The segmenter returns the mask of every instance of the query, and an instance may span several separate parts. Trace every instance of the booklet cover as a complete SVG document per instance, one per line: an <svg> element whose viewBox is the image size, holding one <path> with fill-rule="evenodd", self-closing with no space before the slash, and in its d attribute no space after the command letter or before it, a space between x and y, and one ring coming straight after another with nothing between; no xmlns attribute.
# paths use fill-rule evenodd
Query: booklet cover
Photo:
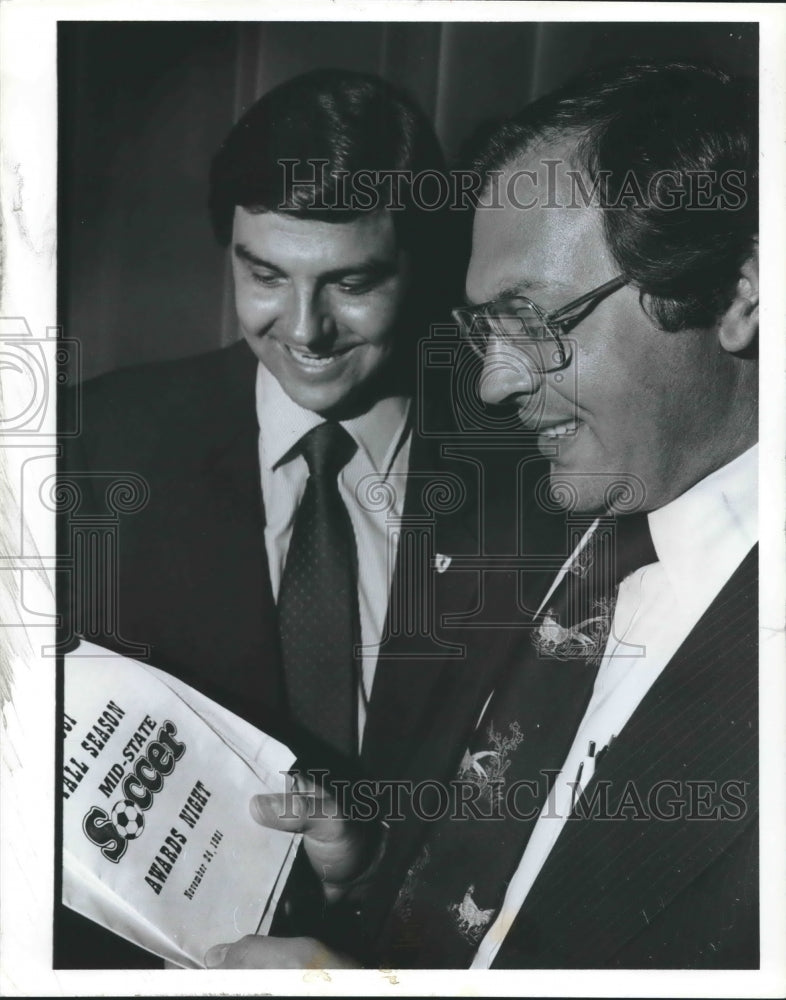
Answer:
<svg viewBox="0 0 786 1000"><path fill-rule="evenodd" d="M212 945L267 930L294 857L299 837L259 826L249 815L249 799L260 792L281 792L295 756L287 748L184 683L152 667L84 642L65 657L63 796L63 903L167 960L187 968L202 968L205 951Z"/></svg>

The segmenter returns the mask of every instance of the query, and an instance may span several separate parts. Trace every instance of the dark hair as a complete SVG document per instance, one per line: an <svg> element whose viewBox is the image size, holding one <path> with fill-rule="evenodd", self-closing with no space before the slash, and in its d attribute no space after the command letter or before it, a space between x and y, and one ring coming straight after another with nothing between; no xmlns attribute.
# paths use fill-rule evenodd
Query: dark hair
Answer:
<svg viewBox="0 0 786 1000"><path fill-rule="evenodd" d="M389 206L399 246L411 253L412 265L411 321L413 328L446 314L459 289L462 276L457 241L450 236L456 221L445 206L430 211L413 192L412 179L419 175L446 176L444 156L430 121L410 97L378 76L339 69L319 69L292 78L262 96L235 124L214 158L210 173L209 207L214 234L222 246L230 243L235 206L252 211L269 211L334 223L346 222L365 213ZM389 177L380 184L366 184L365 192L374 189L368 205L346 198L360 172ZM396 170L402 175L393 187L389 176ZM312 183L291 183L292 179L314 178ZM316 161L323 161L323 167L312 168Z"/></svg>
<svg viewBox="0 0 786 1000"><path fill-rule="evenodd" d="M376 200L370 209L349 203L341 174L354 178L361 172L405 171L412 176L423 171L445 171L445 162L438 140L427 117L407 95L377 76L336 69L320 69L294 77L265 94L235 124L215 157L211 168L209 204L214 231L221 244L229 244L235 205L333 222L345 221L374 208L387 206ZM417 206L412 204L408 184L400 184L402 209L393 215L405 245L415 239L414 227L404 221ZM312 183L289 183L308 178ZM311 168L319 160L325 167Z"/></svg>
<svg viewBox="0 0 786 1000"><path fill-rule="evenodd" d="M540 98L511 120L488 128L476 137L472 165L488 183L489 171L504 169L537 144L575 137L575 164L598 189L607 246L627 279L650 297L649 312L664 330L709 326L727 309L734 296L739 270L754 248L758 230L757 99L753 81L734 79L712 67L694 64L634 61L593 70L579 76L558 91ZM698 175L704 188L697 200Z"/></svg>

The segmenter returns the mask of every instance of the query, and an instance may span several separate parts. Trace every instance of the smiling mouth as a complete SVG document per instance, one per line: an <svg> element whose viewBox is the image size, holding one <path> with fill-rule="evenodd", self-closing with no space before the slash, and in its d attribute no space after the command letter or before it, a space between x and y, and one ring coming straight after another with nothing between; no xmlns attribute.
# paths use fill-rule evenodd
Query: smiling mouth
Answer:
<svg viewBox="0 0 786 1000"><path fill-rule="evenodd" d="M353 345L349 347L326 353L314 353L294 347L290 345L284 345L285 349L296 362L303 367L314 370L320 370L328 367L335 363L353 349Z"/></svg>
<svg viewBox="0 0 786 1000"><path fill-rule="evenodd" d="M574 435L578 430L581 422L575 419L571 419L539 430L539 433L544 437L550 440L556 440Z"/></svg>

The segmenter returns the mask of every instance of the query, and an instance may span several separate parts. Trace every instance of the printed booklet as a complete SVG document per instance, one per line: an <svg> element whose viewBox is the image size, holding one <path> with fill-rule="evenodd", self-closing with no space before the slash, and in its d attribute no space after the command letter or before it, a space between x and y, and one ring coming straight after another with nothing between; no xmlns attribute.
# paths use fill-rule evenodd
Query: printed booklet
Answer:
<svg viewBox="0 0 786 1000"><path fill-rule="evenodd" d="M260 826L249 815L249 800L255 793L284 791L294 756L287 748L176 678L152 667L85 642L65 657L63 796L63 903L142 947L184 968L204 968L203 955L212 945L267 931L301 838Z"/></svg>

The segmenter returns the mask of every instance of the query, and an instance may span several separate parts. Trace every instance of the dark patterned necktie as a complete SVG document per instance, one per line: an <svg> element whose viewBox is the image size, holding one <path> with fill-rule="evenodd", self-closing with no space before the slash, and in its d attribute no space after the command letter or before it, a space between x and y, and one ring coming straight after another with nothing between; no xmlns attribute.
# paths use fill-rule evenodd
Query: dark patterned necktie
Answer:
<svg viewBox="0 0 786 1000"><path fill-rule="evenodd" d="M280 588L278 603L282 655L288 701L294 721L308 733L343 755L355 756L357 748L357 676L353 651L360 638L357 584L357 553L353 527L338 488L338 475L357 449L349 433L336 423L322 423L302 437L299 448L308 465L310 475L295 518Z"/></svg>
<svg viewBox="0 0 786 1000"><path fill-rule="evenodd" d="M657 560L644 513L617 518L604 516L533 623L531 639L492 696L462 760L450 791L451 813L429 827L422 850L410 868L381 939L380 959L391 967L458 968L469 966L480 942L496 916L547 795L568 754L590 698L611 625L619 582L637 568Z"/></svg>

